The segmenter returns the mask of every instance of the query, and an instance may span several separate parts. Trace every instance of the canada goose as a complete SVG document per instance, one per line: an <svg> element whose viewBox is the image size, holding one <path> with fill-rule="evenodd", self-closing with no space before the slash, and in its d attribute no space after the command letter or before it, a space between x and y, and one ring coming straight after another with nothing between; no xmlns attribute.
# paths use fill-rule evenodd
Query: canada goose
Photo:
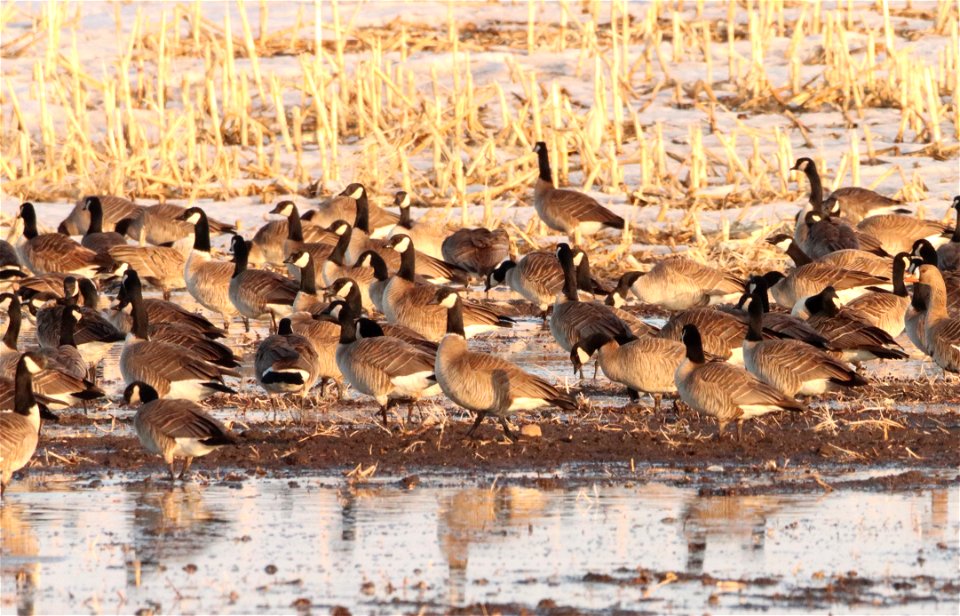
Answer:
<svg viewBox="0 0 960 616"><path fill-rule="evenodd" d="M471 229L459 229L442 241L442 252L444 260L460 267L482 279L486 279L490 273L503 261L510 257L510 240L505 230L498 228L492 231L484 228L475 228Z"/></svg>
<svg viewBox="0 0 960 616"><path fill-rule="evenodd" d="M361 314L362 309L361 296L357 283L353 280L348 278L341 278L336 281L327 289L332 295L341 299L331 302L328 312L332 316L338 315L334 308L338 302L342 301L354 315ZM402 325L380 321L375 321L380 331L375 335L385 335L395 337L403 340L415 347L431 354L435 353L438 346L436 342L430 341L411 329ZM368 332L366 319L361 319L358 328L358 336L363 337L371 337Z"/></svg>
<svg viewBox="0 0 960 616"><path fill-rule="evenodd" d="M777 304L788 310L792 310L794 306L805 298L817 294L828 286L833 286L838 293L841 300L845 302L869 292L867 287L888 284L890 280L885 277L875 276L862 272L844 269L825 263L816 261L796 268L785 276L782 272L772 271L763 275L772 296Z"/></svg>
<svg viewBox="0 0 960 616"><path fill-rule="evenodd" d="M162 456L169 469L171 482L178 477L183 480L194 458L205 456L221 446L239 444L236 436L193 401L181 399L159 399L159 395L155 388L146 382L139 381L128 384L123 395L126 404L141 404L134 417L134 426L140 442L148 452ZM175 471L175 458L185 458L179 477Z"/></svg>
<svg viewBox="0 0 960 616"><path fill-rule="evenodd" d="M29 278L29 274L22 270L16 250L10 243L4 240L0 240L0 292L13 291L19 289L19 283L23 280Z"/></svg>
<svg viewBox="0 0 960 616"><path fill-rule="evenodd" d="M251 245L250 256L256 256L263 262L280 265L291 251L297 249L292 244L288 246L288 241L305 242L326 244L331 246L335 245L337 238L331 236L324 228L309 222L305 224L299 213L295 203L289 200L282 200L268 213L282 215L284 220L273 220L266 223L257 231L252 240Z"/></svg>
<svg viewBox="0 0 960 616"><path fill-rule="evenodd" d="M928 356L930 352L926 338L926 327L927 307L931 291L930 287L916 282L913 286L911 302L904 316L904 329L908 337L917 349Z"/></svg>
<svg viewBox="0 0 960 616"><path fill-rule="evenodd" d="M697 328L702 347L710 356L726 360L730 363L739 365L743 364L742 342L747 330L747 324L741 316L711 307L701 307L674 313L661 329L659 334L661 338L682 342L683 331L686 326L691 325Z"/></svg>
<svg viewBox="0 0 960 616"><path fill-rule="evenodd" d="M104 392L76 373L72 366L61 366L45 360L45 367L33 377L33 387L36 393L43 396L48 404L64 407L74 406L103 396ZM15 376L17 364L22 356L18 349L18 339L22 323L21 306L17 297L12 294L2 294L0 298L0 307L6 306L8 318L7 328L4 334L0 348L0 377L8 378Z"/></svg>
<svg viewBox="0 0 960 616"><path fill-rule="evenodd" d="M345 265L346 252L352 233L352 227L344 221L337 221L331 225L331 230L340 237L337 245L320 268L324 285L330 287L338 278L350 278L359 286L363 307L369 309L372 305L369 293L369 286L374 280L374 269L360 265L349 266ZM391 253L398 257L395 253Z"/></svg>
<svg viewBox="0 0 960 616"><path fill-rule="evenodd" d="M564 280L562 267L555 253L545 252L532 252L525 255L517 261L505 260L487 276L485 291L505 282L513 291L532 303L538 308L544 321L557 296L563 290Z"/></svg>
<svg viewBox="0 0 960 616"><path fill-rule="evenodd" d="M233 264L223 261L214 261L211 256L210 233L208 219L205 212L200 207L191 207L182 214L179 219L194 225L194 242L193 249L185 263L183 276L189 293L204 307L221 316L224 324L224 330L228 331L231 318L238 313L229 296L229 286L234 268Z"/></svg>
<svg viewBox="0 0 960 616"><path fill-rule="evenodd" d="M904 275L911 261L910 255L903 251L893 258L893 288L892 292L877 288L869 293L860 296L845 304L844 310L864 322L884 330L893 338L898 337L903 331L905 314L910 304L910 297L904 282Z"/></svg>
<svg viewBox="0 0 960 616"><path fill-rule="evenodd" d="M0 496L4 492L14 473L24 467L34 455L37 445L42 416L56 419L47 409L41 408L33 392L32 377L43 369L46 361L40 355L29 353L23 355L17 363L15 379L15 401L14 412L0 412Z"/></svg>
<svg viewBox="0 0 960 616"><path fill-rule="evenodd" d="M300 269L299 280L299 288L291 308L295 312L302 311L313 313L320 311L327 305L318 293L315 270L311 254L307 251L302 250L294 252L283 261L287 264L296 266Z"/></svg>
<svg viewBox="0 0 960 616"><path fill-rule="evenodd" d="M769 302L768 287L764 278L759 276L751 276L748 280L745 293L738 302L736 316L744 316L749 320L749 315L740 311L745 303L752 295L756 294L762 307L763 316L762 318L763 332L777 338L795 339L818 348L834 350L829 341L809 325L805 320L788 313L771 311ZM728 310L732 314L736 314Z"/></svg>
<svg viewBox="0 0 960 616"><path fill-rule="evenodd" d="M142 207L139 213L135 214L126 226L126 234L133 239L145 242L155 246L176 246L180 241L189 236L193 228L181 218L185 211L184 207L168 203L162 203L151 206ZM235 232L235 226L208 217L209 230L213 234L217 235ZM118 231L123 230L123 225L118 225Z"/></svg>
<svg viewBox="0 0 960 616"><path fill-rule="evenodd" d="M384 314L384 293L391 279L386 263L382 256L376 251L369 250L360 254L355 266L362 267L368 267L372 269L374 278L368 286L367 291L372 305L380 314Z"/></svg>
<svg viewBox="0 0 960 616"><path fill-rule="evenodd" d="M937 249L940 271L955 271L960 270L960 195L954 197L953 203L951 207L957 211L957 222L949 242L942 245Z"/></svg>
<svg viewBox="0 0 960 616"><path fill-rule="evenodd" d="M97 364L115 344L123 340L125 335L97 310L84 307L80 309L82 316L73 335L77 347L86 362L91 365ZM62 315L67 306L77 306L79 298L79 286L75 277L69 276L64 279L64 299L54 305L41 308L36 314L37 340L42 349L56 349L60 344Z"/></svg>
<svg viewBox="0 0 960 616"><path fill-rule="evenodd" d="M318 372L318 353L307 338L293 332L291 320L286 317L279 322L278 332L263 339L258 346L254 361L254 373L258 384L270 394L295 393L300 395L302 404L303 399L317 380Z"/></svg>
<svg viewBox="0 0 960 616"><path fill-rule="evenodd" d="M946 291L947 312L951 318L960 318L960 271L945 271L941 268L941 273ZM912 249L913 262L911 266L911 271L923 264L930 264L939 268L939 254L928 240L922 239L915 242Z"/></svg>
<svg viewBox="0 0 960 616"><path fill-rule="evenodd" d="M404 235L396 235L391 238L388 245L401 255L401 266L397 273L389 282L383 293L383 313L389 322L406 326L432 341L439 341L446 329L446 311L442 306L430 304L436 292L435 286L415 282L416 267L415 248L410 238ZM465 303L463 308L466 334L470 337L482 332L491 331L497 328L512 327L514 320L498 314L487 307L472 303Z"/></svg>
<svg viewBox="0 0 960 616"><path fill-rule="evenodd" d="M439 345L436 355L436 379L445 395L456 404L476 413L477 417L466 437L471 437L488 414L498 419L507 437L514 442L518 438L510 431L507 419L508 413L551 405L566 410L574 410L578 406L573 398L539 377L529 374L514 364L498 356L469 350L464 331L462 300L454 290L441 288L437 290L433 303L444 307L446 314L446 332Z"/></svg>
<svg viewBox="0 0 960 616"><path fill-rule="evenodd" d="M877 276L885 276L890 269L890 260L886 258L861 250L853 249L845 249L832 252L820 258L817 262L826 263L843 269L860 271ZM794 262L797 267L813 262L811 258L799 247L792 236L782 233L766 238L767 242L782 249Z"/></svg>
<svg viewBox="0 0 960 616"><path fill-rule="evenodd" d="M319 266L324 262L339 240L339 236L333 233L328 229L311 224L304 226L295 203L289 200L283 200L270 213L285 216L287 220L287 236L283 243L283 262L294 252L301 251L307 251L311 253L317 276L319 276ZM299 274L299 269L288 264L287 270L294 281Z"/></svg>
<svg viewBox="0 0 960 616"><path fill-rule="evenodd" d="M829 391L841 390L864 385L868 382L847 365L831 356L826 352L800 341L779 339L764 340L762 332L763 306L758 292L748 299L748 312L751 320L743 344L744 368L765 383L776 388L786 396L792 398L799 394L806 395L816 395Z"/></svg>
<svg viewBox="0 0 960 616"><path fill-rule="evenodd" d="M857 319L856 315L838 307L836 303L837 294L833 287L828 287L822 291L804 300L795 314L806 318L815 329L831 341L833 348L841 350L843 359L858 364L864 361L879 359L904 359L908 357L901 348L887 332Z"/></svg>
<svg viewBox="0 0 960 616"><path fill-rule="evenodd" d="M48 364L56 367L63 372L80 379L86 378L88 373L88 364L78 349L74 337L75 328L82 316L79 307L72 305L66 305L62 311L58 346L55 348L41 349L48 361Z"/></svg>
<svg viewBox="0 0 960 616"><path fill-rule="evenodd" d="M869 234L860 231L844 220L818 211L810 211L805 214L802 221L798 221L798 225L804 225L807 233L799 233L795 235L805 253L814 259L819 259L833 252L851 249L861 250L882 256L888 256L880 240Z"/></svg>
<svg viewBox="0 0 960 616"><path fill-rule="evenodd" d="M217 339L225 337L226 333L201 315L190 311L172 302L155 298L144 298L143 303L151 327L163 324L174 324L180 328L185 328L210 339ZM120 301L118 305L107 311L105 317L119 330L124 333L129 333L132 328L132 306L129 301ZM85 307L94 307L99 301L94 288L92 292L84 292L84 281L80 280L80 285ZM122 285L118 297L123 294Z"/></svg>
<svg viewBox="0 0 960 616"><path fill-rule="evenodd" d="M946 306L946 290L941 272L937 267L924 263L919 270L920 285L928 290L925 297L925 351L945 371L960 373L960 319L949 317Z"/></svg>
<svg viewBox="0 0 960 616"><path fill-rule="evenodd" d="M90 213L90 223L81 241L81 245L97 253L102 258L109 258L109 249L114 246L127 244L126 239L122 234L114 232L105 232L103 228L103 209L99 198L95 196L85 198L83 207Z"/></svg>
<svg viewBox="0 0 960 616"><path fill-rule="evenodd" d="M17 292L25 303L34 301L42 303L49 300L64 299L64 285L66 278L72 277L78 281L88 279L67 273L56 272L20 279Z"/></svg>
<svg viewBox="0 0 960 616"><path fill-rule="evenodd" d="M399 220L390 231L386 238L399 234L408 235L412 239L418 250L435 258L450 260L445 258L442 251L442 244L447 235L447 229L445 224L436 223L432 224L421 221L413 222L410 212L410 195L404 191L395 192L394 203L399 209Z"/></svg>
<svg viewBox="0 0 960 616"><path fill-rule="evenodd" d="M950 235L954 230L941 223L900 214L884 214L869 217L864 219L857 224L858 230L879 240L884 250L890 254L910 251L915 240L920 239L925 239L935 246L949 243Z"/></svg>
<svg viewBox="0 0 960 616"><path fill-rule="evenodd" d="M579 256L575 256L568 244L561 243L556 252L564 273L564 287L562 293L557 296L550 319L549 327L554 338L564 351L569 352L577 342L599 335L609 338L628 337L633 335L630 327L619 318L606 306L592 302L580 302L577 290L576 261Z"/></svg>
<svg viewBox="0 0 960 616"><path fill-rule="evenodd" d="M805 411L804 406L796 400L783 394L776 388L761 381L741 367L724 362L706 362L700 335L696 325L685 325L680 336L686 348L686 356L675 372L675 383L681 400L696 411L716 417L719 423L717 439L731 421L737 421L737 439L741 440L743 421L778 411Z"/></svg>
<svg viewBox="0 0 960 616"><path fill-rule="evenodd" d="M20 268L20 262L15 248L7 240L0 240L0 267L5 268Z"/></svg>
<svg viewBox="0 0 960 616"><path fill-rule="evenodd" d="M293 332L308 339L317 354L316 371L316 376L320 381L320 397L325 395L329 381L336 382L339 399L343 397L342 376L336 362L336 351L340 335L340 328L338 320L334 317L329 317L322 315L314 315L307 312L300 311L292 313L289 317Z"/></svg>
<svg viewBox="0 0 960 616"><path fill-rule="evenodd" d="M685 354L685 346L680 342L655 336L645 335L638 338L624 337L613 339L597 336L579 342L571 348L570 357L575 373L581 373L583 364L587 363L594 352L598 352L598 362L605 376L610 380L627 386L630 401L639 400L639 391L653 395L655 410L659 411L663 393L676 393L674 375Z"/></svg>
<svg viewBox="0 0 960 616"><path fill-rule="evenodd" d="M316 209L305 213L303 219L315 224L326 226L338 219L352 221L356 219L358 202L367 199L366 191L362 184L356 183L350 183L342 192L321 204ZM399 221L399 216L376 206L369 206L369 237L373 239L381 239L386 237L388 233Z"/></svg>
<svg viewBox="0 0 960 616"><path fill-rule="evenodd" d="M57 233L38 234L35 208L31 202L25 202L20 206L19 213L10 230L10 237L15 238L15 245L20 262L36 275L40 275L52 272L61 272L90 277L96 273L98 266L103 264L94 251L85 248L67 236Z"/></svg>
<svg viewBox="0 0 960 616"><path fill-rule="evenodd" d="M122 197L110 195L85 195L76 201L74 207L58 227L58 233L74 236L86 234L90 224L91 214L86 205L87 198L97 197L101 204L103 217L102 222L104 228L114 228L121 220L134 218L143 207L137 205L132 201Z"/></svg>
<svg viewBox="0 0 960 616"><path fill-rule="evenodd" d="M835 204L839 204L844 216L855 223L869 216L894 212L902 213L906 211L901 208L902 202L880 195L873 191L858 187L845 187L834 190L826 200L823 197L823 189L820 177L815 164L810 158L803 157L797 160L792 169L802 171L807 177L811 186L810 203L816 210L830 212Z"/></svg>
<svg viewBox="0 0 960 616"><path fill-rule="evenodd" d="M181 248L155 245L117 245L109 249L109 255L115 263L123 264L137 271L142 280L160 289L165 300L169 300L172 291L184 288L186 284L184 277L186 257Z"/></svg>
<svg viewBox="0 0 960 616"><path fill-rule="evenodd" d="M229 298L243 318L246 331L249 331L249 319L259 319L269 315L275 329L277 316L284 316L289 312L299 290L296 282L269 271L247 269L247 246L242 237L234 234L231 245L234 258L235 268L229 284Z"/></svg>
<svg viewBox="0 0 960 616"><path fill-rule="evenodd" d="M399 339L387 336L357 338L357 318L350 309L343 309L338 313L341 331L336 353L336 362L345 380L355 389L361 393L374 397L380 407L383 422L386 426L388 409L397 399L410 399L412 407L420 397L436 395L439 391L434 370L434 358Z"/></svg>
<svg viewBox="0 0 960 616"><path fill-rule="evenodd" d="M582 235L593 235L605 226L622 230L625 225L625 220L601 205L594 199L583 193L575 190L554 188L547 148L545 142L537 142L533 150L538 154L539 173L534 192L534 207L540 217L549 228L563 232L572 237L577 245L582 245Z"/></svg>
<svg viewBox="0 0 960 616"><path fill-rule="evenodd" d="M135 270L130 269L124 273L123 288L132 305L133 327L126 339L118 366L127 386L138 381L146 382L164 397L189 399L194 401L218 392L236 393L222 382L225 376L240 378L240 374L235 370L210 363L194 356L188 349L169 343L149 340L149 323L147 313L142 301L141 283Z"/></svg>
<svg viewBox="0 0 960 616"><path fill-rule="evenodd" d="M627 272L621 278L638 299L643 303L661 306L669 310L683 310L720 303L728 303L740 297L744 284L742 279L722 270L703 265L685 257L673 257L658 262L649 272Z"/></svg>

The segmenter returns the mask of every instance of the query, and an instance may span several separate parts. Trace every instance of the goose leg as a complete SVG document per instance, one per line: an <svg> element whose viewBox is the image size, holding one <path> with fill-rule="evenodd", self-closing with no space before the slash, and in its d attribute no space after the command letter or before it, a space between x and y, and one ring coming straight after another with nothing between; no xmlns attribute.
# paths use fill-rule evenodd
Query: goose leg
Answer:
<svg viewBox="0 0 960 616"><path fill-rule="evenodd" d="M488 412L482 411L478 413L475 421L472 426L468 431L466 435L467 438L472 438L476 430L480 425Z"/></svg>
<svg viewBox="0 0 960 616"><path fill-rule="evenodd" d="M627 390L629 402L639 402L639 395L638 391L632 388L628 388Z"/></svg>
<svg viewBox="0 0 960 616"><path fill-rule="evenodd" d="M171 291L168 289L163 289L163 298L165 301L169 301L171 297Z"/></svg>
<svg viewBox="0 0 960 616"><path fill-rule="evenodd" d="M179 476L179 480L184 480L187 473L191 465L193 457L188 456L185 460L183 467Z"/></svg>
<svg viewBox="0 0 960 616"><path fill-rule="evenodd" d="M659 413L661 409L662 394L657 393L653 394L654 406L654 410Z"/></svg>
<svg viewBox="0 0 960 616"><path fill-rule="evenodd" d="M743 424L744 424L743 420L738 420L737 423L737 441L738 443L742 441L743 431Z"/></svg>
<svg viewBox="0 0 960 616"><path fill-rule="evenodd" d="M510 431L508 422L505 416L500 416L499 421L507 438L514 443L518 441L518 439L516 435Z"/></svg>
<svg viewBox="0 0 960 616"><path fill-rule="evenodd" d="M249 320L247 317L243 317L243 321L245 329L245 332L248 333L250 332L250 325Z"/></svg>
<svg viewBox="0 0 960 616"><path fill-rule="evenodd" d="M276 315L272 312L270 313L271 317L271 332L274 333L278 330L276 318Z"/></svg>
<svg viewBox="0 0 960 616"><path fill-rule="evenodd" d="M170 473L169 480L172 482L176 480L176 475L174 461L173 462L172 458L168 464L169 468L169 475Z"/></svg>

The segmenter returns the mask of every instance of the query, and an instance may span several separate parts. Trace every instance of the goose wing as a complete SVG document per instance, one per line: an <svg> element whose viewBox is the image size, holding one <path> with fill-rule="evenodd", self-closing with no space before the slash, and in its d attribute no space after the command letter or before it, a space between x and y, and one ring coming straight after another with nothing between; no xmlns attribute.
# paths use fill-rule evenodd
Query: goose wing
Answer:
<svg viewBox="0 0 960 616"><path fill-rule="evenodd" d="M380 337L360 339L355 344L351 359L378 369L391 378L401 377L422 372L432 372L434 368L434 358L399 339L384 336Z"/></svg>
<svg viewBox="0 0 960 616"><path fill-rule="evenodd" d="M155 400L141 411L145 417L158 432L174 439L197 439L202 440L210 438L228 436L229 432L221 423L211 417L198 405L192 402L184 400L167 400Z"/></svg>
<svg viewBox="0 0 960 616"><path fill-rule="evenodd" d="M603 206L593 198L581 192L567 189L554 189L550 194L550 207L555 208L571 219L582 222L589 221L595 222L621 229L625 226L624 219Z"/></svg>
<svg viewBox="0 0 960 616"><path fill-rule="evenodd" d="M85 269L97 262L97 254L93 251L82 246L68 236L57 233L48 233L37 236L29 241L30 261L44 272L71 272Z"/></svg>
<svg viewBox="0 0 960 616"><path fill-rule="evenodd" d="M703 392L724 397L731 403L737 406L754 405L762 406L766 405L779 406L786 409L803 410L799 402L785 396L777 389L764 383L743 369L723 362L711 362L698 367L694 373L698 382L708 386L699 388Z"/></svg>

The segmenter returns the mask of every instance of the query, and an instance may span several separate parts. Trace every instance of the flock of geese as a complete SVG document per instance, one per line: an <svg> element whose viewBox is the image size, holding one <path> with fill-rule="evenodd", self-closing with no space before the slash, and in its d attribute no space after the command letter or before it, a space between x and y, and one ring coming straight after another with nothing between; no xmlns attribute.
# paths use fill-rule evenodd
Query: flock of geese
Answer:
<svg viewBox="0 0 960 616"><path fill-rule="evenodd" d="M78 406L106 395L97 384L97 364L114 345L123 345L119 361L127 404L140 404L133 425L146 450L162 456L175 477L175 459L183 458L181 479L193 459L237 439L197 403L210 395L231 392L242 360L224 341L232 321L270 320L272 333L258 343L252 362L255 380L269 396L306 395L319 383L322 397L334 386L341 398L346 385L376 401L385 425L392 405L409 402L408 419L421 398L442 394L477 416L467 435L473 437L485 416L496 418L508 438L516 440L507 419L513 413L545 407L577 409L575 394L497 355L471 349L470 338L515 324L493 304L467 299L464 289L472 280L489 289L504 285L533 305L577 372L593 357L607 378L625 386L632 401L648 393L659 410L661 396L675 394L692 409L718 418L718 436L734 421L739 439L745 420L776 411L803 411L799 398L866 385L862 363L908 357L896 339L905 329L911 342L947 372L960 372L960 229L915 217L898 202L863 188L840 188L825 198L815 163L804 157L793 166L810 180L809 205L798 216L792 233L767 238L795 262L790 271L757 272L747 278L679 256L663 259L646 272L625 272L611 289L593 277L581 238L628 224L585 193L554 187L545 144L536 144L540 173L532 196L536 212L548 227L577 241L514 258L505 229L448 229L411 218L409 194L395 194L397 214L371 204L364 186L352 183L334 198L302 214L292 200L280 201L270 213L276 215L248 240L198 207L140 206L115 196L85 196L54 233L40 233L33 204L23 203L0 253L0 304L7 317L0 358L0 434L3 487L34 455L42 418L55 418L49 409ZM673 314L659 330L625 309L631 303L658 305ZM170 301L170 292L185 289L221 326ZM231 261L219 260L211 249L211 235L230 234ZM20 351L17 340L25 321L35 326L38 348ZM107 289L116 289L115 302L104 299ZM162 297L144 297L147 288L158 290ZM960 196L951 205L960 213Z"/></svg>

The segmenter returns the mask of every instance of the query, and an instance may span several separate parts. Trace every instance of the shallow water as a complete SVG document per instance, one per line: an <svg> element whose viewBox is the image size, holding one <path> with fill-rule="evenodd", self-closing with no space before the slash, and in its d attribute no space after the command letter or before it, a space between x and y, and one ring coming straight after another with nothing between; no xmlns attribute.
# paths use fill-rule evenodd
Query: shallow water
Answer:
<svg viewBox="0 0 960 616"><path fill-rule="evenodd" d="M319 612L341 604L356 612L395 613L486 603L536 607L543 599L582 610L715 611L771 610L776 612L822 610L957 613L959 502L954 488L897 493L839 491L826 494L702 497L694 490L655 483L613 486L585 481L557 489L462 484L462 480L427 478L413 491L383 483L353 489L338 478L259 479L233 484L169 486L162 482L79 487L67 477L46 476L43 482L14 482L2 506L2 608L5 613L133 612L144 607L160 612L292 612L309 605Z"/></svg>

